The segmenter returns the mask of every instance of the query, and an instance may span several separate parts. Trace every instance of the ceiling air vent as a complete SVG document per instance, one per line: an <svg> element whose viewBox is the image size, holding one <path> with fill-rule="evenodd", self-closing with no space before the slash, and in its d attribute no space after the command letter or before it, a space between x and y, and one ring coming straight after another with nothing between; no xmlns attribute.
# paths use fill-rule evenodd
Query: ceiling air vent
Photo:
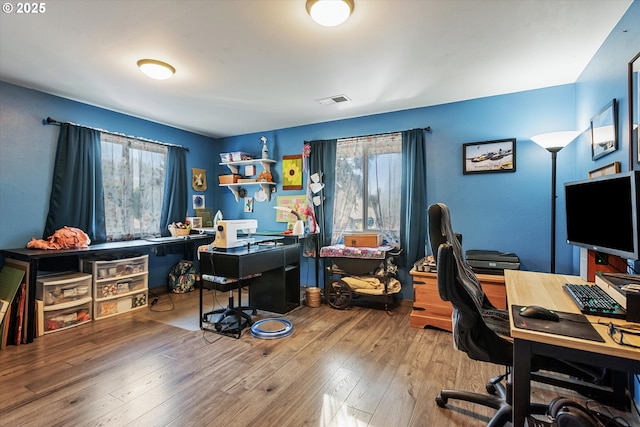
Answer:
<svg viewBox="0 0 640 427"><path fill-rule="evenodd" d="M345 102L350 101L350 97L349 99L346 95L336 95L331 97L320 99L318 99L317 102L323 105L328 105Z"/></svg>

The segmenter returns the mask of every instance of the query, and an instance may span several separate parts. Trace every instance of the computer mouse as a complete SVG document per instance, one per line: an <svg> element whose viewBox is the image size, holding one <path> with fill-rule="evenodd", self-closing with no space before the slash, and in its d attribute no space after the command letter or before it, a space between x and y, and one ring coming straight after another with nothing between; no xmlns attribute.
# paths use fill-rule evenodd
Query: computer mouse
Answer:
<svg viewBox="0 0 640 427"><path fill-rule="evenodd" d="M554 321L559 321L560 319L557 313L552 310L539 306L532 305L520 308L520 315L524 317Z"/></svg>

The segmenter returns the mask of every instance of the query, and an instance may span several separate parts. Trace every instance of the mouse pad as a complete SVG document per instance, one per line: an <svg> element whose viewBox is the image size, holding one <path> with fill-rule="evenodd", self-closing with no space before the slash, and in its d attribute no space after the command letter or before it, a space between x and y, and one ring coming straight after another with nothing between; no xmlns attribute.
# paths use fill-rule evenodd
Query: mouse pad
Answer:
<svg viewBox="0 0 640 427"><path fill-rule="evenodd" d="M559 322L525 317L520 315L520 310L523 306L512 305L512 314L515 326L521 329L530 330L565 336L600 342L606 342L589 322L585 316L580 314L561 312L556 312L560 318Z"/></svg>

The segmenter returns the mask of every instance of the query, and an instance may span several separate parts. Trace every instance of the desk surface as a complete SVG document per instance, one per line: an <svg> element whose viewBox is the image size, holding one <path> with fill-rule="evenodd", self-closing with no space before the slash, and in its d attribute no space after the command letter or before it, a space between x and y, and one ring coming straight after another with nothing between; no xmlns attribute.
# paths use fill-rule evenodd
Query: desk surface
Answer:
<svg viewBox="0 0 640 427"><path fill-rule="evenodd" d="M94 244L90 245L86 248L82 248L55 250L20 248L12 249L4 249L0 250L1 254L14 258L24 260L57 257L71 255L75 255L90 254L105 251L126 251L161 246L167 246L179 244L201 242L212 238L206 235L201 235L193 234L188 236L159 238L146 240L142 239Z"/></svg>
<svg viewBox="0 0 640 427"><path fill-rule="evenodd" d="M560 312L577 313L581 312L561 286L566 283L589 283L576 276L531 272L516 270L505 270L506 290L510 313L512 305L537 305ZM604 343L516 328L510 315L510 326L511 336L515 339L521 339L608 355L629 359L640 360L640 349L617 344L609 337L606 325L601 325L596 322L620 324L627 323L623 320L594 316L585 316L605 341Z"/></svg>

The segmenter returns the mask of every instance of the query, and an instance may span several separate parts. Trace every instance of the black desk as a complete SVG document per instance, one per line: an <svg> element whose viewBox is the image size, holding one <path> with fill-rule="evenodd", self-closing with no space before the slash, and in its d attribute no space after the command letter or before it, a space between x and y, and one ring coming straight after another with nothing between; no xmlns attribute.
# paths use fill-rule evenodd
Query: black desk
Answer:
<svg viewBox="0 0 640 427"><path fill-rule="evenodd" d="M37 277L39 268L46 263L49 270L57 271L73 269L77 271L79 264L79 258L107 254L117 254L133 252L140 253L171 246L182 245L186 259L192 260L195 252L196 244L203 244L211 240L211 236L193 234L185 237L174 237L158 238L150 240L135 240L91 245L86 248L59 250L29 249L25 248L9 249L0 250L0 254L8 258L24 262L28 264L27 273L27 343L32 342L36 335L35 313L36 307L35 301Z"/></svg>
<svg viewBox="0 0 640 427"><path fill-rule="evenodd" d="M281 245L274 245L253 244L249 246L227 250L214 250L206 252L200 252L200 269L202 274L209 274L223 277L238 278L246 277L254 274L261 273L259 277L252 279L252 284L249 288L249 295L250 305L256 309L283 314L288 312L300 305L300 275L299 271L300 255L300 243L295 243Z"/></svg>

